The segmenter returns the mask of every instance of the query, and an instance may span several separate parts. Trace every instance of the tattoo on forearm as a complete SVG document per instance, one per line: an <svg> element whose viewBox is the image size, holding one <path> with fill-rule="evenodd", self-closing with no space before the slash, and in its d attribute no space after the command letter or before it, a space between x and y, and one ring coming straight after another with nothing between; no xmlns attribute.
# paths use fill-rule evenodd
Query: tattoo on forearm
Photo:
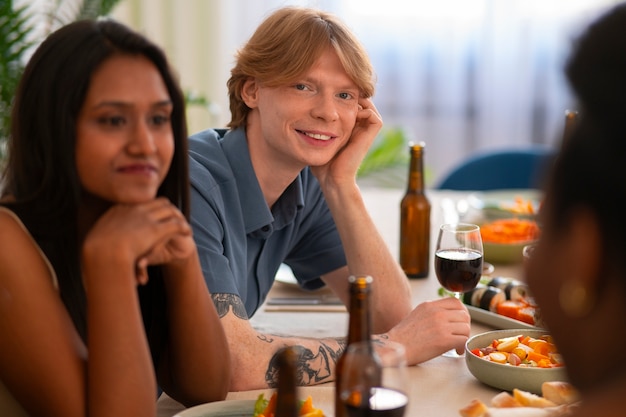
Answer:
<svg viewBox="0 0 626 417"><path fill-rule="evenodd" d="M334 350L322 341L316 354L311 349L301 346L292 346L296 353L296 363L297 381L298 385L311 385L331 380L332 373L331 368L336 362L343 349ZM266 376L266 381L269 387L275 388L277 385L278 369L276 364L279 351L270 360Z"/></svg>
<svg viewBox="0 0 626 417"><path fill-rule="evenodd" d="M346 344L344 339L339 339L335 341L337 342L339 346L336 350L332 348L323 342L322 341L322 346L325 348L329 355L331 360L332 360L333 370L336 365L338 360L345 350Z"/></svg>
<svg viewBox="0 0 626 417"><path fill-rule="evenodd" d="M257 336L259 340L269 343L272 343L274 340L274 338L269 335L259 333L259 335Z"/></svg>
<svg viewBox="0 0 626 417"><path fill-rule="evenodd" d="M335 363L343 353L345 351L347 344L347 340L345 339L337 339L337 344L338 342L339 347L335 353Z"/></svg>
<svg viewBox="0 0 626 417"><path fill-rule="evenodd" d="M221 318L225 316L228 312L232 310L233 314L237 317L244 320L249 320L244 306L241 300L237 295L224 293L220 293L218 294L211 294L212 299L214 303L219 317Z"/></svg>

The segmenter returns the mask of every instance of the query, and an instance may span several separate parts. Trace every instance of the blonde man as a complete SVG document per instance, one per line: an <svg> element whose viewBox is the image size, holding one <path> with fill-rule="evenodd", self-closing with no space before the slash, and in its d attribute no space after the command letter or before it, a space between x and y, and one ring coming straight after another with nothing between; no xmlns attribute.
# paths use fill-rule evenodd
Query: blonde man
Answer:
<svg viewBox="0 0 626 417"><path fill-rule="evenodd" d="M408 280L377 231L366 209L355 180L357 169L382 126L382 120L371 99L374 92L374 71L365 50L348 28L335 17L322 11L304 8L286 7L276 11L264 21L239 53L228 84L232 117L227 134L222 138L211 129L191 137L192 223L204 274L226 331L234 366L231 391L274 386L273 359L280 348L296 345L301 353L299 364L300 384L315 384L333 380L334 363L346 344L342 338L315 339L262 334L253 329L248 320L263 302L273 283L276 272L283 261L290 266L302 287L312 289L327 285L346 303L348 299L347 279L350 274L367 274L375 277L372 305L373 328L377 339L398 341L406 345L409 361L413 364L428 360L451 348L462 349L470 331L468 311L457 300L449 299L426 303L412 309Z"/></svg>

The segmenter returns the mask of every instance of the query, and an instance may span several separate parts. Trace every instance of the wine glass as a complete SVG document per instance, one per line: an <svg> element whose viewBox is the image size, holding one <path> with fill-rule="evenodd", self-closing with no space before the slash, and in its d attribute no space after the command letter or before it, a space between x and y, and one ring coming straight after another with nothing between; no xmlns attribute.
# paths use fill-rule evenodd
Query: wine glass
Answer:
<svg viewBox="0 0 626 417"><path fill-rule="evenodd" d="M482 276L483 262L483 245L479 225L465 223L444 224L440 227L435 252L435 272L440 283L445 289L451 292L455 298L461 299L461 294L475 288ZM463 357L453 349L443 354L449 357Z"/></svg>
<svg viewBox="0 0 626 417"><path fill-rule="evenodd" d="M398 343L389 341L384 342L368 341L350 344L346 350L340 385L336 389L340 390L340 401L344 404L347 417L367 417L371 416L390 417L403 417L408 403L408 393L409 381L407 373L406 356L404 346Z"/></svg>

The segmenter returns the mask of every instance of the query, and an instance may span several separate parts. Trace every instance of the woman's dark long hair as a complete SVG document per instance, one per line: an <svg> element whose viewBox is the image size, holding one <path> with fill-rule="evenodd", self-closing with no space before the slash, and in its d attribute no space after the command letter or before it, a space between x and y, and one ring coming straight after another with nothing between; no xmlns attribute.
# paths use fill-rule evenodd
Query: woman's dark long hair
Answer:
<svg viewBox="0 0 626 417"><path fill-rule="evenodd" d="M623 169L626 157L626 39L623 34L626 23L626 4L621 4L610 9L589 27L576 42L574 50L566 65L566 73L572 89L580 101L581 117L573 133L564 144L556 163L550 183L545 205L551 207L547 212L550 217L549 222L554 233L562 233L568 228L572 212L582 207L594 213L599 224L603 241L605 265L621 273L623 268L623 257L626 250L626 228L623 220L626 191L626 175Z"/></svg>
<svg viewBox="0 0 626 417"><path fill-rule="evenodd" d="M8 143L8 160L5 168L3 195L11 197L7 205L19 216L51 262L58 278L62 299L82 337L86 338L86 303L80 270L80 252L77 227L77 215L82 193L75 162L76 136L76 123L94 72L110 56L122 54L140 55L150 60L158 70L167 88L173 107L171 120L175 146L173 162L157 194L167 197L188 216L189 206L187 151L187 138L184 97L162 50L143 36L112 20L84 20L67 25L53 33L40 45L28 63L18 87L12 111L11 134Z"/></svg>

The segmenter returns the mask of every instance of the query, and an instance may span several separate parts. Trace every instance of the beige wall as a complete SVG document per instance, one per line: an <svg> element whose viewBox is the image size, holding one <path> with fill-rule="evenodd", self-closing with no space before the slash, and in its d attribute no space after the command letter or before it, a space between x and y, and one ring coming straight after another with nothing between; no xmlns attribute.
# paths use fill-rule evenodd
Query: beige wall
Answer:
<svg viewBox="0 0 626 417"><path fill-rule="evenodd" d="M193 133L208 127L222 127L228 122L228 109L225 84L232 61L233 51L218 41L221 30L220 19L221 0L122 0L113 12L113 17L125 23L146 35L164 48L172 64L179 73L184 91L205 96L212 103L211 109L195 106L188 107L189 132Z"/></svg>

